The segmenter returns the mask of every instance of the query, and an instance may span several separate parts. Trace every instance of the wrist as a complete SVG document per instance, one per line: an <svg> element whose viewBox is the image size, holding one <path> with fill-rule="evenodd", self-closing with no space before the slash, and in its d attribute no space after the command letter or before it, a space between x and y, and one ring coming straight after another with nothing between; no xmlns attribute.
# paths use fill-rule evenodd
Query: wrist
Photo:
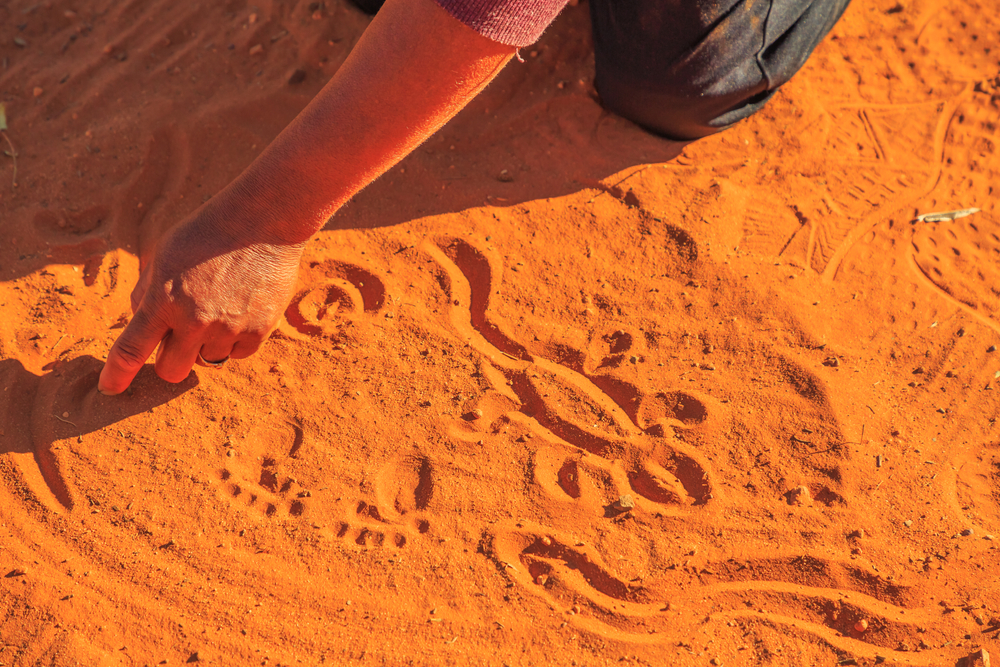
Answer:
<svg viewBox="0 0 1000 667"><path fill-rule="evenodd" d="M262 173L256 163L223 190L214 196L206 205L205 215L217 230L230 236L245 246L258 243L302 248L312 235L322 227L328 216L317 205L298 199L291 188L285 186L279 178Z"/></svg>

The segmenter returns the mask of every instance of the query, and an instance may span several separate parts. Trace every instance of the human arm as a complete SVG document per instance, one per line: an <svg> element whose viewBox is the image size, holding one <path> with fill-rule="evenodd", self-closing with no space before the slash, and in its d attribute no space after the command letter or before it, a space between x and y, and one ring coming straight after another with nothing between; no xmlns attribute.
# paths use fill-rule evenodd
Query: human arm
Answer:
<svg viewBox="0 0 1000 667"><path fill-rule="evenodd" d="M159 377L174 383L185 379L201 353L203 359L241 358L253 354L274 327L292 294L303 245L345 201L399 161L452 117L494 77L513 54L515 48L490 40L463 24L431 0L388 0L340 69L318 95L236 180L163 237L132 294L133 319L113 345L97 386L103 394L123 392L150 355L163 341L154 366Z"/></svg>

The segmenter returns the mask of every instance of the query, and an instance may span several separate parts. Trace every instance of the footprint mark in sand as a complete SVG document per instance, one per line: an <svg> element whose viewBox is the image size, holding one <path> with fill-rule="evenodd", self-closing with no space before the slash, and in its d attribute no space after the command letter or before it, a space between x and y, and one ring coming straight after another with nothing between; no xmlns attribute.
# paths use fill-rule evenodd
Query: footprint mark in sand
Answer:
<svg viewBox="0 0 1000 667"><path fill-rule="evenodd" d="M271 455L264 455L259 466L246 465L236 461L219 471L218 476L224 495L237 505L244 506L269 518L286 516L297 517L302 516L306 510L306 500L312 493L303 487L294 476L284 473L284 465ZM302 444L303 433L301 428L294 424L288 424L294 430L294 440L287 457L294 458Z"/></svg>
<svg viewBox="0 0 1000 667"><path fill-rule="evenodd" d="M451 323L475 350L485 357L486 373L497 392L515 398L520 408L503 416L522 423L546 444L537 449L535 464L536 480L553 498L580 502L589 509L609 516L622 508L615 504L625 495L638 494L634 505L641 510L663 513L684 512L711 501L714 493L707 466L696 454L666 441L673 428L690 428L708 417L704 402L688 394L645 396L625 382L597 374L597 370L621 360L634 344L633 336L623 332L610 335L608 354L592 373L582 364L578 370L535 356L504 333L486 314L490 295L496 290L498 270L480 250L460 239L445 239L436 244L424 244L423 249L444 269L438 280L449 296Z"/></svg>
<svg viewBox="0 0 1000 667"><path fill-rule="evenodd" d="M661 577L629 580L617 576L595 548L550 529L522 522L495 531L490 552L499 569L530 592L541 597L578 628L611 638L643 643L658 643L660 632L668 632L675 622L670 611L679 607L718 621L749 617L812 636L836 650L858 658L874 659L878 655L909 659L906 664L941 664L937 655L928 654L918 663L911 663L914 654L896 651L899 637L913 636L920 627L927 644L942 645L956 633L967 631L962 619L942 615L939 608L920 608L921 595L859 564L803 555L693 563L691 558L681 557ZM853 625L863 618L868 622L868 630L860 634ZM690 591L678 597L677 590Z"/></svg>
<svg viewBox="0 0 1000 667"><path fill-rule="evenodd" d="M808 144L817 147L804 155L825 164L839 164L842 168L827 170L823 186L816 185L814 196L801 200L811 202L791 211L771 202L772 206L750 205L746 213L750 231L762 230L756 235L765 237L773 225L775 210L783 210L796 218L800 228L784 245L778 254L796 257L822 275L825 280L833 280L849 253L857 246L863 255L873 252L863 240L874 227L898 211L909 209L936 187L943 170L946 137L956 111L967 96L967 91L949 100L907 104L849 104L817 109L801 125L802 133L815 139ZM902 125L909 127L907 132L894 131Z"/></svg>
<svg viewBox="0 0 1000 667"><path fill-rule="evenodd" d="M300 334L311 336L331 335L338 329L341 318L378 312L385 305L386 291L383 281L367 270L351 263L334 260L311 262L301 277L309 286L299 291L293 298L286 311L286 320Z"/></svg>
<svg viewBox="0 0 1000 667"><path fill-rule="evenodd" d="M361 500L354 505L349 517L338 524L336 532L338 537L362 547L403 547L415 536L428 532L430 525L425 512L434 494L434 470L432 461L427 457L415 454L401 457L385 466L379 473L374 481L375 501Z"/></svg>

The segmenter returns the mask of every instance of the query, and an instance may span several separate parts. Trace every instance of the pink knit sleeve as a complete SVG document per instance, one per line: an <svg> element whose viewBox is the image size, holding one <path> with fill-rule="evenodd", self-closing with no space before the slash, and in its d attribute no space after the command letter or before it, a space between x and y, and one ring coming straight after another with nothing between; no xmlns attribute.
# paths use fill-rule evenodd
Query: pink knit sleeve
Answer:
<svg viewBox="0 0 1000 667"><path fill-rule="evenodd" d="M453 16L489 39L509 46L522 47L532 44L539 38L544 30L555 18L569 0L434 0Z"/></svg>

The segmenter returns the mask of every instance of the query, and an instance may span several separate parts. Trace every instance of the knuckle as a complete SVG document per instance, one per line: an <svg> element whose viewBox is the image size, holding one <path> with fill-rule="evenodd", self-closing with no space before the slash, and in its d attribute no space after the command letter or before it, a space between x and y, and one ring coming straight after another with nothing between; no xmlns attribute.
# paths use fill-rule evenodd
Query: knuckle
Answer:
<svg viewBox="0 0 1000 667"><path fill-rule="evenodd" d="M255 328L242 332L241 340L245 341L246 343L258 346L269 337L270 329Z"/></svg>
<svg viewBox="0 0 1000 667"><path fill-rule="evenodd" d="M245 330L242 326L232 322L223 322L221 325L223 335L230 338L236 338L242 336Z"/></svg>
<svg viewBox="0 0 1000 667"><path fill-rule="evenodd" d="M137 313L143 301L146 291L141 285L137 285L131 292L130 297L130 303L133 314Z"/></svg>
<svg viewBox="0 0 1000 667"><path fill-rule="evenodd" d="M132 337L128 337L122 336L117 343L117 353L127 366L137 366L141 365L146 361L147 355L144 355L142 348Z"/></svg>
<svg viewBox="0 0 1000 667"><path fill-rule="evenodd" d="M192 313L191 320L193 327L200 329L204 329L218 322L217 318L212 313L201 310L197 310Z"/></svg>

